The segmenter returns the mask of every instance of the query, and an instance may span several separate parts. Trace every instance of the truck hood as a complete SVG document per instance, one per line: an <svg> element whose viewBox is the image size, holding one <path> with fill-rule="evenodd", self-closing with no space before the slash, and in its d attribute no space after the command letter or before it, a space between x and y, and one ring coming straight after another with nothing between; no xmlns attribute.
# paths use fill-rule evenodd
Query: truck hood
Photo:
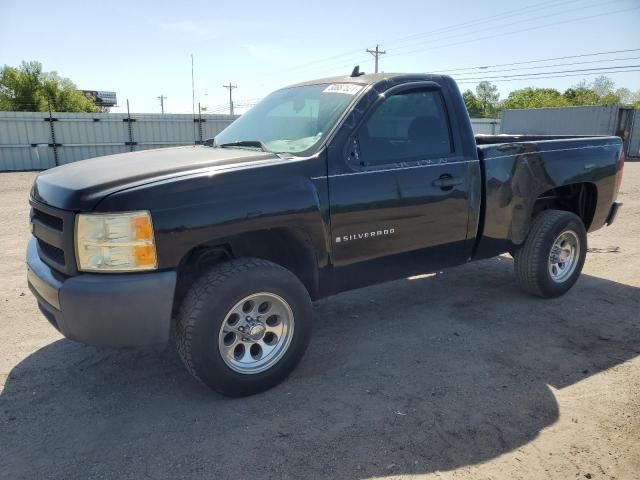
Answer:
<svg viewBox="0 0 640 480"><path fill-rule="evenodd" d="M169 178L188 174L195 170L210 169L216 171L240 166L267 163L280 159L277 155L270 153L230 148L215 148L203 146L188 146L141 151L112 155L77 162L53 168L42 173L35 180L32 191L32 199L59 209L85 211L91 210L106 196L122 190Z"/></svg>

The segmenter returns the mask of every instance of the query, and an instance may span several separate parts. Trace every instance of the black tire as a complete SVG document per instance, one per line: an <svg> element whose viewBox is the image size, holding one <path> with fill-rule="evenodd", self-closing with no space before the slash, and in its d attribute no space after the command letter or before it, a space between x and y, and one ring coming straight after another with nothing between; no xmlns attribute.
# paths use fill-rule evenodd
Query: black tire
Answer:
<svg viewBox="0 0 640 480"><path fill-rule="evenodd" d="M546 298L557 297L567 292L577 280L583 267L587 250L587 234L582 220L576 215L570 212L555 210L545 210L535 217L527 238L522 246L514 254L514 265L517 282L524 291L537 296ZM576 264L571 274L560 280L554 280L549 266L551 251L556 239L566 232L572 232L577 240L579 249L576 258Z"/></svg>
<svg viewBox="0 0 640 480"><path fill-rule="evenodd" d="M233 260L216 265L205 271L192 286L180 307L176 327L177 350L186 367L193 376L212 389L227 396L245 396L258 393L277 385L289 375L300 361L309 343L312 327L312 309L310 297L306 289L294 274L284 268L265 260L248 258ZM295 320L291 340L282 357L268 370L258 373L239 373L228 366L222 358L218 340L220 330L227 314L242 299L258 292L268 292L279 296L289 304Z"/></svg>

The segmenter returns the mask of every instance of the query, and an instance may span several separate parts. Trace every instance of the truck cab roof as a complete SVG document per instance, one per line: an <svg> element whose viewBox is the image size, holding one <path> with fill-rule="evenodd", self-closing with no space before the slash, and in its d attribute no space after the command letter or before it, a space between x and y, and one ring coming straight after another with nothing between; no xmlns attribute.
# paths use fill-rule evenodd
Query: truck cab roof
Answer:
<svg viewBox="0 0 640 480"><path fill-rule="evenodd" d="M373 74L364 74L357 76L346 75L340 76L328 77L301 82L287 86L286 88L301 87L301 86L322 84L343 83L349 83L363 85L373 85L391 80L394 84L412 81L432 81L445 83L446 82L453 82L452 78L445 75L422 73L415 74L403 73L377 73Z"/></svg>

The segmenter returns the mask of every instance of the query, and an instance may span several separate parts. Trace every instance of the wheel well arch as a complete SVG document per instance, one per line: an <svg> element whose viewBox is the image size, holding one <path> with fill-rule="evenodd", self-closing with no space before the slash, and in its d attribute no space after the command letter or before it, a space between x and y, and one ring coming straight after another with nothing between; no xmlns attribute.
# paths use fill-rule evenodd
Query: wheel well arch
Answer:
<svg viewBox="0 0 640 480"><path fill-rule="evenodd" d="M567 211L574 213L581 218L586 229L589 230L595 214L598 198L598 190L595 184L588 182L574 183L552 188L543 192L535 199L530 218L532 220L540 213L545 210L552 209Z"/></svg>
<svg viewBox="0 0 640 480"><path fill-rule="evenodd" d="M260 230L256 230L222 238L215 239L196 246L184 255L178 267L178 278L174 305L177 307L188 290L189 286L202 270L214 264L235 258L251 257L271 261L289 270L298 278L308 291L311 298L315 300L318 296L319 285L318 274L318 261L312 244L309 235L300 229L288 227L279 227Z"/></svg>

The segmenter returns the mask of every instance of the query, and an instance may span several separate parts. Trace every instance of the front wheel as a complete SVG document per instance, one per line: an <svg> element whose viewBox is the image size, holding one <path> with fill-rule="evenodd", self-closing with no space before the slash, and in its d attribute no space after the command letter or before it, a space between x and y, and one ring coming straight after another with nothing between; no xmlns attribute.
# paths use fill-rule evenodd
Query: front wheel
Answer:
<svg viewBox="0 0 640 480"><path fill-rule="evenodd" d="M517 282L524 291L542 297L557 297L567 292L577 280L583 267L587 249L587 234L582 220L576 215L570 212L555 210L547 210L540 213L534 220L527 238L523 245L514 254L514 264Z"/></svg>
<svg viewBox="0 0 640 480"><path fill-rule="evenodd" d="M298 364L309 342L311 331L312 308L308 292L293 273L273 263L258 259L237 259L217 265L208 270L196 281L182 304L177 321L176 336L178 351L188 370L198 379L211 388L227 396L244 396L254 394L272 387L283 380Z"/></svg>

